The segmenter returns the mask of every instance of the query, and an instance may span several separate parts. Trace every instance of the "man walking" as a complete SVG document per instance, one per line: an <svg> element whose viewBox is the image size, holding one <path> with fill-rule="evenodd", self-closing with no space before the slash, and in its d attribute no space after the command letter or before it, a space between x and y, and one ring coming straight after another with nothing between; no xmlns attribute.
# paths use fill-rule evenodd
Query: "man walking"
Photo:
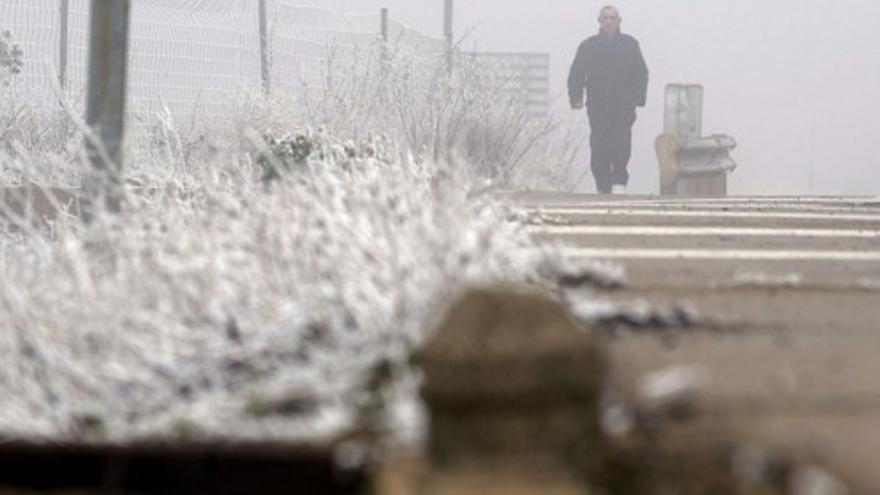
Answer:
<svg viewBox="0 0 880 495"><path fill-rule="evenodd" d="M584 89L586 88L586 103L591 129L590 143L591 149L591 169L596 182L598 192L603 194L624 192L629 179L627 168L631 153L631 130L636 118L636 108L645 106L648 80L648 71L638 43L636 39L620 31L622 19L616 7L606 6L601 9L599 16L600 33L581 42L573 62L568 79L568 89L572 108L578 110L584 107Z"/></svg>

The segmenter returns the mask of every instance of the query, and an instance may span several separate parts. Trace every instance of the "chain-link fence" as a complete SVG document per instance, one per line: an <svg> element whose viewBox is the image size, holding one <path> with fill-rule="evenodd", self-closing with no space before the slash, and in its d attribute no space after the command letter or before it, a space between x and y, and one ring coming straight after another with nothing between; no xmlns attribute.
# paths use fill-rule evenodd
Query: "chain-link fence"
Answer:
<svg viewBox="0 0 880 495"><path fill-rule="evenodd" d="M263 82L259 2L252 0L137 0L131 6L128 93L128 118L130 129L136 132L157 114L167 109L175 114L209 117L223 114L242 91L259 91ZM61 96L78 108L86 98L90 0L0 0L0 31L8 31L23 53L23 67L14 80L17 97L48 108L56 106ZM329 58L351 58L368 51L381 35L381 14L344 14L323 8L299 6L285 0L266 0L267 84L276 92L295 92L305 83L320 81ZM392 20L388 24L389 39L420 51L431 52L446 49L443 40L426 36Z"/></svg>
<svg viewBox="0 0 880 495"><path fill-rule="evenodd" d="M209 119L226 116L242 93L258 91L265 85L274 93L295 96L305 94L308 86L325 87L335 71L364 57L376 55L375 44L384 35L393 50L440 61L448 46L444 39L423 34L395 20L392 13L383 30L382 13L346 14L323 8L295 5L291 0L265 0L265 54L262 45L260 0L137 0L131 4L127 117L129 133L138 134L148 130L159 114L168 111L178 119L200 118ZM14 93L14 99L54 111L62 97L78 112L84 107L87 85L90 0L0 0L0 32L9 31L10 39L23 51L21 71L7 90ZM520 95L533 114L542 114L546 107L547 56L524 54L473 54L461 60L479 58L506 84L509 92Z"/></svg>

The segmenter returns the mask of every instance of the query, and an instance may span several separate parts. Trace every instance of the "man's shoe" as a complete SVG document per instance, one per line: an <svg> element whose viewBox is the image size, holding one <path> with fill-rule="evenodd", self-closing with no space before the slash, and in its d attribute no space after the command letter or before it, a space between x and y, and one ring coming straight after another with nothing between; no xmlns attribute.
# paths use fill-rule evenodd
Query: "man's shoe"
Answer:
<svg viewBox="0 0 880 495"><path fill-rule="evenodd" d="M616 195L617 194L625 194L626 192L626 185L616 184L612 186L612 188L611 193Z"/></svg>

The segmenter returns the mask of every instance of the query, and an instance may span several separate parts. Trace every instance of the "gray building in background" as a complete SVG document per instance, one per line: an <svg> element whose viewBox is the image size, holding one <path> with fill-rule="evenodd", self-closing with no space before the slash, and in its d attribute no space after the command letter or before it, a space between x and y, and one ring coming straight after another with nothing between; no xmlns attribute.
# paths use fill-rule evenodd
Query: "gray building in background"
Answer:
<svg viewBox="0 0 880 495"><path fill-rule="evenodd" d="M470 58L477 63L492 68L487 72L495 76L495 83L500 87L508 98L515 103L524 105L530 114L537 116L546 116L549 110L550 94L550 55L545 53L515 53L493 52L467 52L462 55L466 58Z"/></svg>

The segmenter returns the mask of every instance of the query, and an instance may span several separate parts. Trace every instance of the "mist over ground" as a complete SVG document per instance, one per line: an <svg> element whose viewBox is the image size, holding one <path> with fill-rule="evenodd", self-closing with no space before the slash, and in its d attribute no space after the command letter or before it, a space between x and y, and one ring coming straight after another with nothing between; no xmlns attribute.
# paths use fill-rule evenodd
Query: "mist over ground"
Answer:
<svg viewBox="0 0 880 495"><path fill-rule="evenodd" d="M699 83L705 86L704 133L726 133L735 137L740 145L733 155L740 167L731 177L730 186L732 194L880 194L880 160L875 142L880 128L876 116L880 114L880 40L875 27L880 17L880 3L869 0L853 0L837 4L825 0L719 1L666 0L662 2L622 0L616 2L624 19L623 29L640 40L651 73L648 106L640 111L634 134L630 191L636 193L657 192L658 182L652 142L662 128L662 95L667 82ZM565 112L564 78L579 41L596 32L596 13L605 2L578 0L553 0L549 2L497 0L457 0L455 7L457 37L474 28L463 44L466 49L550 52L553 95ZM302 0L302 4L314 4L350 12L368 12L387 6L396 18L424 32L441 35L443 0ZM586 192L594 189L589 176L581 185Z"/></svg>

